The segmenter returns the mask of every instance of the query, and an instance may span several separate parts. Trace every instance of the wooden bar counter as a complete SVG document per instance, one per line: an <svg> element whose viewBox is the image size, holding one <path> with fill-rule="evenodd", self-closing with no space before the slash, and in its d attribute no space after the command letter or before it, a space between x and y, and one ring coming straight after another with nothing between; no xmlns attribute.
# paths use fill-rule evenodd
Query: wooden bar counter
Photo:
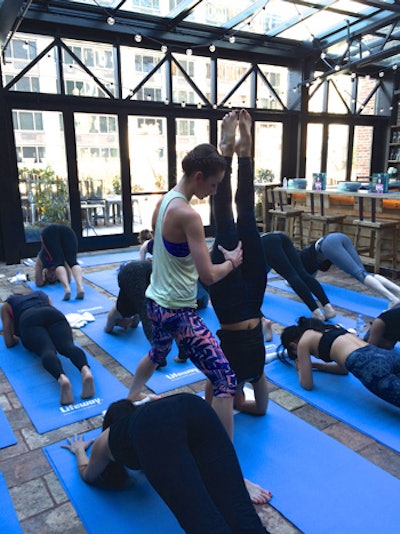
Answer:
<svg viewBox="0 0 400 534"><path fill-rule="evenodd" d="M311 212L311 199L313 196L314 208L318 213L322 206L322 211L327 215L345 215L343 227L343 233L347 234L353 241L355 230L353 223L354 219L384 220L397 221L400 229L400 191L380 194L376 193L371 193L365 190L355 192L345 191L339 191L335 189L330 189L318 191L305 189L279 188L275 190L284 190L290 194L292 207L304 210L304 232L308 238L307 214ZM396 272L400 267L400 258L397 258L396 265ZM397 251L400 247L400 237L397 244ZM269 227L266 221L265 227ZM383 267L387 267L384 262ZM268 210L264 209L264 213Z"/></svg>

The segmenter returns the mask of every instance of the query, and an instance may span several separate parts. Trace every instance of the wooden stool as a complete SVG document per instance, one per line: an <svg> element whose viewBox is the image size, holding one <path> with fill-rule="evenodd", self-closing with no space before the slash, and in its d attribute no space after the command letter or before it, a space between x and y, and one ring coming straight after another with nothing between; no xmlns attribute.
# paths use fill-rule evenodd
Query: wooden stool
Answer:
<svg viewBox="0 0 400 534"><path fill-rule="evenodd" d="M325 235L330 232L330 226L335 225L337 231L342 233L343 227L344 215L325 215L325 194L318 191L309 191L307 194L307 204L309 203L311 212L307 216L309 223L308 242L309 244L316 239ZM316 225L322 226L317 238L313 237L313 232ZM316 213L316 207L319 207L320 213ZM327 201L329 202L329 197L327 197Z"/></svg>
<svg viewBox="0 0 400 534"><path fill-rule="evenodd" d="M280 189L276 190L272 189L267 189L267 198L269 207L268 212L271 223L270 225L271 231L275 231L282 230L280 223L283 221L283 231L290 237L292 241L298 241L301 248L303 248L303 231L302 218L304 211L299 209L295 209L291 208L287 191ZM296 226L296 221L298 226L298 235L295 234Z"/></svg>
<svg viewBox="0 0 400 534"><path fill-rule="evenodd" d="M361 197L357 199L359 204L359 218L353 221L355 227L354 245L358 253L362 255L367 253L367 258L373 259L374 273L379 273L382 260L391 260L391 265L393 272L396 268L396 255L397 221L384 220L376 221L376 211L382 212L382 199L371 194L368 197ZM384 252L383 248L385 233L389 235L391 243L390 251ZM369 240L369 245L361 245L360 241L363 236ZM370 216L367 220L365 217L364 210L365 206L369 208ZM362 235L363 230L366 235Z"/></svg>

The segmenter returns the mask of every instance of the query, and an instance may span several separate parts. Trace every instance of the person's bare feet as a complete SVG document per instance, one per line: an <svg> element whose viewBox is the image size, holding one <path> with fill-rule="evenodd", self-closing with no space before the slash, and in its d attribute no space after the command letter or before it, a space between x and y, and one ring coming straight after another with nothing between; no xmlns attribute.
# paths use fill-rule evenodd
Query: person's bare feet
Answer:
<svg viewBox="0 0 400 534"><path fill-rule="evenodd" d="M271 341L273 336L272 327L272 321L267 319L264 317L261 318L262 329L265 341L267 342Z"/></svg>
<svg viewBox="0 0 400 534"><path fill-rule="evenodd" d="M251 500L253 504L265 504L270 501L272 497L272 493L269 491L264 489L260 486L249 481L249 480L245 479L245 484Z"/></svg>
<svg viewBox="0 0 400 534"><path fill-rule="evenodd" d="M221 137L219 145L220 150L222 155L230 157L233 156L235 148L235 138L236 130L238 122L238 111L231 111L224 116L222 121L221 130Z"/></svg>
<svg viewBox="0 0 400 534"><path fill-rule="evenodd" d="M94 383L94 379L91 371L89 367L88 366L84 366L81 371L82 379L82 387L81 398L85 399L93 397L95 393Z"/></svg>
<svg viewBox="0 0 400 534"><path fill-rule="evenodd" d="M71 384L68 378L65 374L61 374L58 380L58 382L60 386L60 404L63 405L67 405L73 403L73 395L72 391Z"/></svg>
<svg viewBox="0 0 400 534"><path fill-rule="evenodd" d="M250 157L251 155L252 140L251 133L252 119L250 115L246 110L242 109L239 113L239 128L240 136L235 145L235 151L239 157Z"/></svg>

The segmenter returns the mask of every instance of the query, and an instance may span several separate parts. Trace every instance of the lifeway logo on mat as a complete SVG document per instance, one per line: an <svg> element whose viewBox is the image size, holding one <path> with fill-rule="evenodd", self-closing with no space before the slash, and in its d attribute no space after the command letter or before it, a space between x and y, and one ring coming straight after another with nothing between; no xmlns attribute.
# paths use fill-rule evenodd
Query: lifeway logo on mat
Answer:
<svg viewBox="0 0 400 534"><path fill-rule="evenodd" d="M80 402L65 406L60 406L59 408L62 414L67 414L78 411L79 410L84 410L96 405L100 405L103 401L103 399L98 397L99 398L95 398L86 400Z"/></svg>
<svg viewBox="0 0 400 534"><path fill-rule="evenodd" d="M203 374L196 368L192 368L181 372L176 372L170 373L165 375L168 380L170 380L175 381L187 376L198 374Z"/></svg>

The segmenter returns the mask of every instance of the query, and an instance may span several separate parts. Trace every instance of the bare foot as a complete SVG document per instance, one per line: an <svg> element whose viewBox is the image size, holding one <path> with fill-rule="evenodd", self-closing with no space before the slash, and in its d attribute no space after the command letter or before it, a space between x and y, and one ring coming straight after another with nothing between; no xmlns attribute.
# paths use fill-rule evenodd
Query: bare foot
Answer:
<svg viewBox="0 0 400 534"><path fill-rule="evenodd" d="M81 398L85 399L93 397L95 393L94 383L94 379L91 371L89 367L88 366L84 366L81 371L82 379L82 387Z"/></svg>
<svg viewBox="0 0 400 534"><path fill-rule="evenodd" d="M266 342L267 342L271 341L273 336L272 327L272 321L267 319L264 317L261 318L262 328L263 334Z"/></svg>
<svg viewBox="0 0 400 534"><path fill-rule="evenodd" d="M235 151L239 157L247 157L251 156L251 149L252 143L251 130L252 120L250 114L246 110L242 109L239 113L239 128L240 136L235 145Z"/></svg>
<svg viewBox="0 0 400 534"><path fill-rule="evenodd" d="M60 386L60 403L61 405L65 405L73 403L73 395L72 391L71 384L68 378L65 374L61 374L58 380L58 382Z"/></svg>
<svg viewBox="0 0 400 534"><path fill-rule="evenodd" d="M222 121L221 132L221 137L219 145L220 150L222 155L227 157L233 156L234 152L235 144L235 134L237 125L238 115L237 111L231 111L224 116Z"/></svg>
<svg viewBox="0 0 400 534"><path fill-rule="evenodd" d="M133 404L138 403L152 401L162 399L160 398L164 398L160 395L152 394L140 393L133 398L128 397L130 398L129 399Z"/></svg>
<svg viewBox="0 0 400 534"><path fill-rule="evenodd" d="M254 504L265 504L270 501L272 497L272 493L269 491L264 489L260 486L249 481L249 480L245 479L244 481L252 502Z"/></svg>

